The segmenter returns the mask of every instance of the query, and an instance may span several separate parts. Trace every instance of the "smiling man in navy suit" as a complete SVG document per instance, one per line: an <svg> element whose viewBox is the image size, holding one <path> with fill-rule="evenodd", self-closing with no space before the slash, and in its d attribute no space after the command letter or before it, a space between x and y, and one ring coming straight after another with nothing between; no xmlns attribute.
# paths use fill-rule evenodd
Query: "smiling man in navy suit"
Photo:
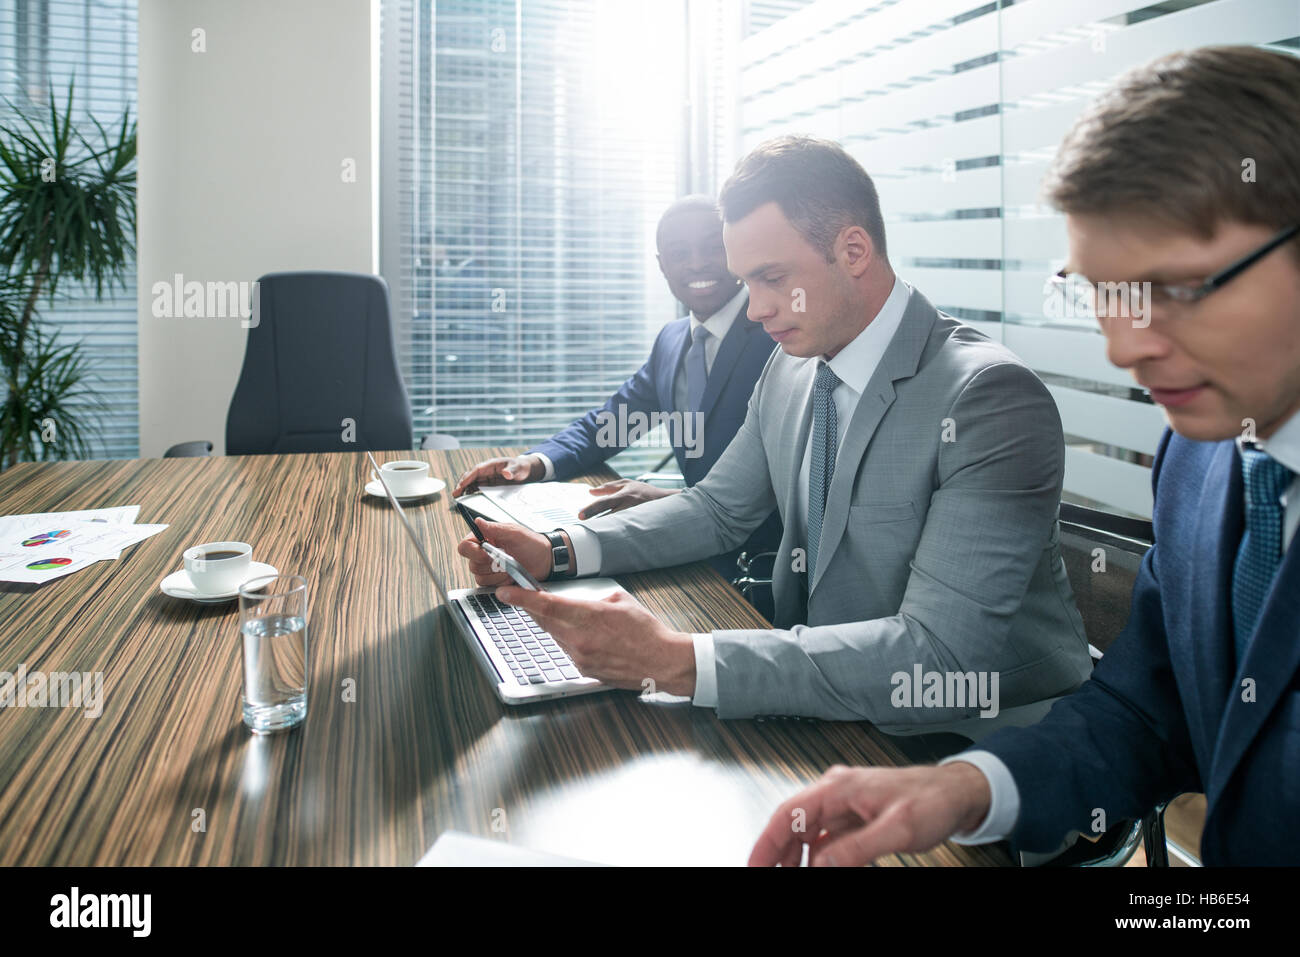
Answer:
<svg viewBox="0 0 1300 957"><path fill-rule="evenodd" d="M759 325L744 320L749 296L743 283L728 271L721 216L715 199L694 194L676 201L661 215L656 236L658 265L673 295L689 310L690 316L664 325L645 364L604 403L522 456L484 460L462 475L452 493L456 497L477 486L557 479L566 480L597 467L627 446L613 440L620 432L609 425L636 420L635 416L692 415L694 423L677 434L690 440L674 442L673 452L686 485L693 486L708 473L744 420L755 382L776 345ZM624 479L598 486L594 491L599 497L579 514L582 519L610 513L675 493L645 483ZM752 553L774 551L782 537L779 519L775 511L741 548ZM737 550L712 558L709 563L728 579L735 577ZM764 591L755 603L771 618L770 596Z"/></svg>
<svg viewBox="0 0 1300 957"><path fill-rule="evenodd" d="M1060 701L1036 726L1000 730L936 767L832 770L777 810L753 851L751 864L798 863L804 842L814 864L862 864L888 853L925 850L947 838L970 844L1009 838L1014 850L1053 853L1072 832L1088 833L1099 809L1108 823L1138 817L1183 791L1204 791L1208 803L1200 854L1205 864L1300 864L1300 484L1300 124L1300 58L1252 47L1218 47L1171 55L1131 72L1089 109L1067 136L1047 181L1047 195L1066 215L1070 269L1089 283L1133 283L1097 306L1111 362L1127 369L1163 408L1173 429L1162 438L1153 468L1155 544L1140 567L1127 626L1081 689ZM792 831L793 810L802 809L806 832Z"/></svg>

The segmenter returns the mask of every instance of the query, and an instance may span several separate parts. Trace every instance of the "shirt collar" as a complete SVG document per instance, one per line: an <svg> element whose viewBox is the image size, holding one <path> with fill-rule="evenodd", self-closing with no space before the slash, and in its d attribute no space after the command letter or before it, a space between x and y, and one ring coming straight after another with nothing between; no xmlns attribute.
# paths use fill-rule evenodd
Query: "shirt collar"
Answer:
<svg viewBox="0 0 1300 957"><path fill-rule="evenodd" d="M1300 477L1300 412L1292 414L1268 439L1256 439L1254 444L1275 460L1283 465L1296 475ZM1237 441L1238 448L1242 448L1243 440L1239 437Z"/></svg>
<svg viewBox="0 0 1300 957"><path fill-rule="evenodd" d="M706 320L701 320L691 313L691 332L693 337L695 329L702 325L708 330L710 334L720 340L725 338L738 314L742 303L747 295L747 287L742 283L736 294L725 304Z"/></svg>
<svg viewBox="0 0 1300 957"><path fill-rule="evenodd" d="M896 276L890 294L872 321L827 363L841 382L857 394L863 393L901 322L911 291L908 284Z"/></svg>

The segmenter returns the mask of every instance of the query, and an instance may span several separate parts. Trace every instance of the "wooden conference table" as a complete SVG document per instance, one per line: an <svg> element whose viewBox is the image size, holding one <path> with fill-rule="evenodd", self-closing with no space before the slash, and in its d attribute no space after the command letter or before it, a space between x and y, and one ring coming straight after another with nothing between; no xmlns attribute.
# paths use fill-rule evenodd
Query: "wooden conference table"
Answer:
<svg viewBox="0 0 1300 957"><path fill-rule="evenodd" d="M0 864L410 865L448 828L508 841L523 847L612 864L741 865L776 805L834 764L888 765L905 762L898 740L863 724L783 719L719 721L712 710L618 691L510 709L499 703L444 611L388 503L363 493L369 467L362 453L20 464L0 474L0 514L141 505L137 521L171 526L109 560L41 586L0 583L0 670L103 672L103 714L91 720L78 708L0 709ZM256 559L309 580L309 712L303 726L271 736L253 736L240 720L241 664L237 601L211 607L169 597L158 588L190 545L217 539L252 542ZM763 625L763 619L707 565L693 564L619 579L648 608L680 630ZM465 532L443 493L407 509L450 589L474 584L454 548ZM1004 845L968 848L948 844L924 855L900 855L887 864L1008 864ZM512 448L413 453L449 482L476 461ZM376 454L380 462L410 453Z"/></svg>

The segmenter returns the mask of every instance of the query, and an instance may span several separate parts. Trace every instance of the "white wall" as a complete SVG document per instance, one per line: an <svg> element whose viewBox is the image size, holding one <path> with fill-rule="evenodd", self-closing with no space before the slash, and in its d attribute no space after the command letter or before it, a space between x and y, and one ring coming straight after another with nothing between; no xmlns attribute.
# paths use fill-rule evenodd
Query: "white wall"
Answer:
<svg viewBox="0 0 1300 957"><path fill-rule="evenodd" d="M377 0L139 0L138 232L140 455L158 457L171 443L208 438L223 454L226 412L241 368L247 334L239 318L156 318L153 285L182 273L186 282L251 282L267 272L298 268L377 272L375 181L377 142ZM355 159L356 182L344 182L343 163ZM196 29L204 31L205 53L192 50Z"/></svg>

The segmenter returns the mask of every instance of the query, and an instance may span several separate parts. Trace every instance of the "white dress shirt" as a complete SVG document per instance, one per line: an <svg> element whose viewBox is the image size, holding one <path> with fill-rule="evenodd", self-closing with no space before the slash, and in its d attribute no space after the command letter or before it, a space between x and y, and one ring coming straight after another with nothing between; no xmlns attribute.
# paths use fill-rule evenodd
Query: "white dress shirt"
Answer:
<svg viewBox="0 0 1300 957"><path fill-rule="evenodd" d="M990 809L983 822L972 832L951 837L958 844L979 844L1003 840L1011 833L1018 818L1020 807L1020 796L1013 777L1003 761L991 752L975 750L951 756L939 762L965 761L981 769L989 783L991 795ZM1300 525L1300 413L1295 413L1268 439L1256 439L1255 445L1293 472L1295 477L1284 495L1283 551L1289 548ZM1238 439L1237 444L1240 449L1243 440Z"/></svg>
<svg viewBox="0 0 1300 957"><path fill-rule="evenodd" d="M693 341L695 330L702 326L711 334L705 341L705 353L706 375L710 372L722 342L732 327L747 296L747 288L742 283L735 295L717 311L706 319L702 320L692 312L690 318L689 341ZM685 352L683 352L683 361L675 372L674 385L674 403L676 411L687 411L688 385L684 365ZM554 464L543 452L532 453L542 460L545 470L542 481L551 481L554 477Z"/></svg>

